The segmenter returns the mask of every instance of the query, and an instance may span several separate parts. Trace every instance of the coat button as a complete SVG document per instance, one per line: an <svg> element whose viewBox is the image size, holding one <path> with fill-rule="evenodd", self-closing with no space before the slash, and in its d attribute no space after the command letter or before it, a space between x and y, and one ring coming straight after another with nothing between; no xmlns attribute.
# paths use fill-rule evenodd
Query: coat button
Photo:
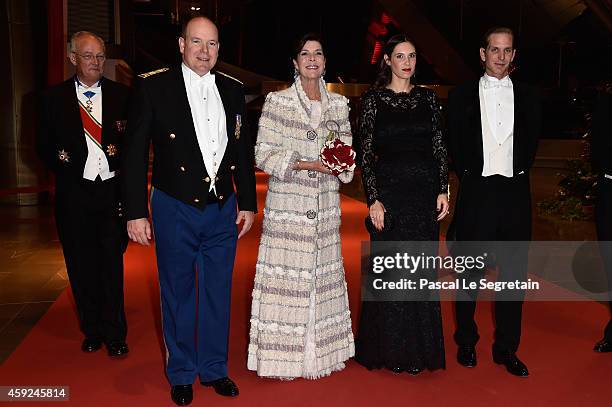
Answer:
<svg viewBox="0 0 612 407"><path fill-rule="evenodd" d="M231 171L235 170L236 166L235 168L235 165L231 165L233 166L230 166L230 170L233 170Z"/></svg>
<svg viewBox="0 0 612 407"><path fill-rule="evenodd" d="M316 176L316 171L312 170L309 170L308 172L308 176L311 178L315 178Z"/></svg>
<svg viewBox="0 0 612 407"><path fill-rule="evenodd" d="M197 198L196 197L193 201L196 203L199 203L201 201Z"/></svg>
<svg viewBox="0 0 612 407"><path fill-rule="evenodd" d="M210 178L208 177L204 178L203 181L207 183L210 182Z"/></svg>
<svg viewBox="0 0 612 407"><path fill-rule="evenodd" d="M313 140L317 137L317 133L313 130L309 130L307 133L307 137L309 140Z"/></svg>
<svg viewBox="0 0 612 407"><path fill-rule="evenodd" d="M170 133L169 136L170 139L175 139L176 135L174 133Z"/></svg>
<svg viewBox="0 0 612 407"><path fill-rule="evenodd" d="M316 217L316 212L313 210L308 210L306 214L308 219L315 219Z"/></svg>
<svg viewBox="0 0 612 407"><path fill-rule="evenodd" d="M182 172L185 172L185 167L181 166L180 169Z"/></svg>
<svg viewBox="0 0 612 407"><path fill-rule="evenodd" d="M219 195L218 199L221 200L223 200L224 196L223 198L223 195Z"/></svg>

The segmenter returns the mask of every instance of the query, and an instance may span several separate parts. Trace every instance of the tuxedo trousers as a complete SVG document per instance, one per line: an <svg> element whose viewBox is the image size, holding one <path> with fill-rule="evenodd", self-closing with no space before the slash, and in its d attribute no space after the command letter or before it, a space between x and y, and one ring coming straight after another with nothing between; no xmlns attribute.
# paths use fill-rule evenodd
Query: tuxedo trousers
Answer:
<svg viewBox="0 0 612 407"><path fill-rule="evenodd" d="M126 339L127 325L124 308L123 269L123 254L127 246L127 236L126 227L120 216L119 183L116 176L103 182L99 177L94 181L57 176L56 181L56 196L55 215L58 234L63 251L67 272L76 306L82 332L87 338L98 339L108 342Z"/></svg>
<svg viewBox="0 0 612 407"><path fill-rule="evenodd" d="M609 295L611 296L609 304L612 313L612 174L608 174L608 178L602 173L598 179L596 210L595 212L596 218L596 227L598 240L603 243L600 244L600 250L607 278ZM604 338L609 341L612 341L612 317L606 327L604 333Z"/></svg>
<svg viewBox="0 0 612 407"><path fill-rule="evenodd" d="M181 385L192 384L197 375L203 381L211 381L227 376L227 360L229 329L231 284L237 241L237 228L235 222L237 214L236 198L233 193L223 206L209 202L202 210L178 200L154 187L151 193L151 204L161 299L162 323L166 352L166 374L171 385Z"/></svg>
<svg viewBox="0 0 612 407"><path fill-rule="evenodd" d="M531 238L531 199L529 178L528 174L521 174L511 177L496 175L484 177L479 174L466 173L461 179L455 213L456 240L485 242L504 241L528 242ZM508 297L498 295L494 305L495 327L493 350L516 352L520 343L522 311L524 292L514 292ZM453 337L459 346L475 346L479 338L477 325L474 319L478 289L465 292L460 291L456 303L456 331ZM519 244L498 245L497 261L498 281L511 281L524 279L527 274L528 243ZM470 278L474 279L484 274L483 269L470 274ZM484 247L480 251L492 249ZM506 246L501 250L499 246Z"/></svg>

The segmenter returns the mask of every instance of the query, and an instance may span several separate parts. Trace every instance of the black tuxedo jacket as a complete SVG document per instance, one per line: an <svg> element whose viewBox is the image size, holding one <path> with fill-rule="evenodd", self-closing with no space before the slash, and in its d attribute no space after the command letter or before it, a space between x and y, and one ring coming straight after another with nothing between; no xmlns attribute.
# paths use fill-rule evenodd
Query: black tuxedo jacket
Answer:
<svg viewBox="0 0 612 407"><path fill-rule="evenodd" d="M82 121L80 115L78 101L75 90L75 81L73 77L64 82L49 88L41 94L39 109L39 124L37 134L37 150L40 157L45 163L56 175L56 182L60 183L67 179L78 180L82 179L88 152ZM101 83L102 93L102 146L112 172L120 168L120 158L128 110L131 88L103 77Z"/></svg>
<svg viewBox="0 0 612 407"><path fill-rule="evenodd" d="M479 80L474 80L458 86L449 92L448 107L448 146L457 174L460 179L467 173L478 175L482 174L484 164L481 119L481 110L479 96ZM540 100L535 89L527 85L513 81L514 99L513 161L513 171L515 176L522 173L527 174L532 166L535 158L539 136L541 131L541 107Z"/></svg>
<svg viewBox="0 0 612 407"><path fill-rule="evenodd" d="M177 66L141 80L130 109L127 130L127 141L124 149L122 181L125 212L127 220L148 217L147 178L149 155L149 147L152 141L154 155L152 175L152 185L186 204L203 209L207 202L210 181L198 143L182 73L181 67ZM220 73L215 73L215 81L221 97L226 116L228 144L217 173L216 188L218 199L222 205L236 188L239 210L256 211L256 201L253 147L246 124L244 92L241 83Z"/></svg>

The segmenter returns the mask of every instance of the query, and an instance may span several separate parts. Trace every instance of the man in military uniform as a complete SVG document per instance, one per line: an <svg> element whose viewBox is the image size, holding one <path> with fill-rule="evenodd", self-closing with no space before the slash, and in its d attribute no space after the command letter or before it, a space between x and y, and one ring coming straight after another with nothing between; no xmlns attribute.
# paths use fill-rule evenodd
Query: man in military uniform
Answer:
<svg viewBox="0 0 612 407"><path fill-rule="evenodd" d="M221 73L211 71L216 63L219 49L218 32L213 22L203 17L195 17L187 23L178 42L183 61L181 66L159 72L142 80L132 106L128 123L128 139L124 157L124 188L128 234L133 241L147 245L152 237L147 202L147 178L149 146L152 141L154 153L151 198L152 220L155 239L160 288L164 338L167 350L166 373L171 385L171 397L177 405L187 405L193 400L192 384L197 375L203 385L213 387L217 393L227 396L238 396L238 387L227 376L227 359L231 282L237 240L249 230L253 222L256 203L253 149L246 127L244 92L240 82ZM245 222L239 234L236 225Z"/></svg>
<svg viewBox="0 0 612 407"><path fill-rule="evenodd" d="M93 33L82 31L74 34L71 39L70 61L76 67L76 75L64 82L45 91L41 97L39 130L37 134L37 146L40 157L55 174L56 186L55 216L58 233L63 250L67 271L78 313L81 329L85 336L82 346L83 352L95 352L105 343L110 357L119 357L128 354L128 347L125 341L127 332L123 294L123 254L128 242L121 210L119 173L121 145L126 122L130 92L129 88L102 76L105 62L105 48L103 40Z"/></svg>

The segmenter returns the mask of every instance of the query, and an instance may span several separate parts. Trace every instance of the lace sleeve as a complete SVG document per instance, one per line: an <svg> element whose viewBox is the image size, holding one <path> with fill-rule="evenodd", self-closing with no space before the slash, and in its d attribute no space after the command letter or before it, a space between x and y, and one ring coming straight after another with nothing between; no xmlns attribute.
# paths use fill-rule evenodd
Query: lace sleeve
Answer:
<svg viewBox="0 0 612 407"><path fill-rule="evenodd" d="M344 98L343 97L344 105L341 111L338 123L340 127L340 140L349 145L352 145L352 139L350 123L349 118L349 114L350 108L348 104L348 99ZM350 183L353 179L354 175L354 171L344 171L338 175L338 179L343 183Z"/></svg>
<svg viewBox="0 0 612 407"><path fill-rule="evenodd" d="M375 163L375 157L372 144L373 142L373 133L376 115L376 105L375 94L372 92L367 92L363 97L358 129L359 133L360 147L362 155L362 169L361 173L366 197L366 201L368 206L372 205L378 198L375 173L374 169Z"/></svg>
<svg viewBox="0 0 612 407"><path fill-rule="evenodd" d="M439 194L448 193L448 155L446 146L444 142L442 118L439 104L434 91L431 91L428 96L428 102L432 111L432 145L434 158L438 165L440 186L439 190Z"/></svg>

